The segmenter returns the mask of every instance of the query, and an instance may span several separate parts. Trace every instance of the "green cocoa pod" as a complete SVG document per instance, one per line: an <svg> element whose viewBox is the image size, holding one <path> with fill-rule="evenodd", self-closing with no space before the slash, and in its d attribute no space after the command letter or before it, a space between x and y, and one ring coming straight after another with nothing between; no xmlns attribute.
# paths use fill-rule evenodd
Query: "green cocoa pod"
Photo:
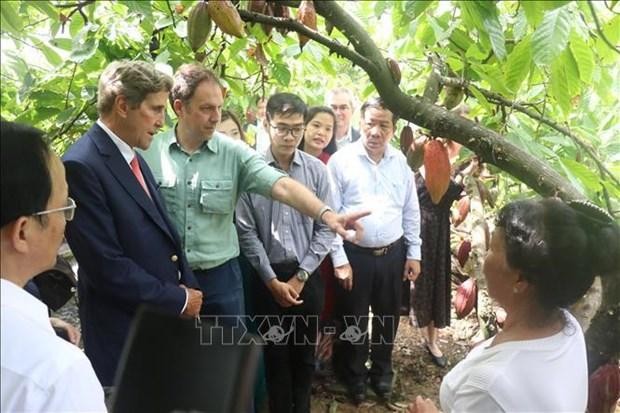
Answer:
<svg viewBox="0 0 620 413"><path fill-rule="evenodd" d="M194 5L189 14L187 29L188 36L187 37L191 49L195 52L202 47L205 43L211 30L212 23L207 8L207 3L201 0Z"/></svg>

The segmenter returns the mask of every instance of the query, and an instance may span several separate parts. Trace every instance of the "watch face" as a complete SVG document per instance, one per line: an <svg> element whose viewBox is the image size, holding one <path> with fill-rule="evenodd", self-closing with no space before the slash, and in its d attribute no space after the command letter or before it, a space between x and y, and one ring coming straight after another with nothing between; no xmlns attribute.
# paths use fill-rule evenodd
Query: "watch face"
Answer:
<svg viewBox="0 0 620 413"><path fill-rule="evenodd" d="M296 276L300 281L305 282L309 278L309 274L305 271L303 270L301 270L296 273Z"/></svg>

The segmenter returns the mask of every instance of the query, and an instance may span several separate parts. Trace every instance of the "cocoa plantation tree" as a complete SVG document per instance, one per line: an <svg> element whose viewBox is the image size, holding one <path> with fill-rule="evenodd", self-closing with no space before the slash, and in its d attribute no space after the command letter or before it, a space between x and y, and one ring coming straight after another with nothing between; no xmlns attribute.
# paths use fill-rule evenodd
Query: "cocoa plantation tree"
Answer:
<svg viewBox="0 0 620 413"><path fill-rule="evenodd" d="M104 66L116 59L151 59L170 73L182 63L197 60L214 69L222 78L227 88L227 105L239 114L257 98L281 89L293 90L312 104L322 103L325 89L339 84L353 88L362 100L377 93L400 118L425 130L428 134L458 142L466 148L460 156L463 163L475 155L498 175L491 190L498 206L515 197L537 194L558 196L566 200L589 199L617 217L620 212L620 102L620 46L620 8L615 1L328 1L180 1L168 0L99 2L83 0L75 1L1 1L2 78L1 115L6 119L28 123L48 131L55 147L61 152L96 120L95 99L97 79ZM620 355L620 268L616 277L604 280L602 303L587 333L591 369ZM471 109L466 119L450 109L462 101Z"/></svg>

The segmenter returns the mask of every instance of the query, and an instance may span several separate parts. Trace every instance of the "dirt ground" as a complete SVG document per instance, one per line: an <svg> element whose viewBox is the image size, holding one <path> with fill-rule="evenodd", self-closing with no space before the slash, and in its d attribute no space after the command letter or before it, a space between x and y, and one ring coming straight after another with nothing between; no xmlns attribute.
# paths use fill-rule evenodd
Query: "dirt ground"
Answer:
<svg viewBox="0 0 620 413"><path fill-rule="evenodd" d="M438 399L439 387L443 376L470 351L470 338L477 332L477 322L474 312L466 318L462 320L453 319L450 327L440 330L440 346L448 361L448 365L443 368L436 366L433 362L424 345L422 336L418 328L412 326L407 317L401 317L393 355L393 362L395 373L395 380L392 397L389 403L381 402L369 388L367 401L359 406L353 405L348 399L345 393L345 389L337 382L333 376L317 377L313 386L312 412L319 413L380 412L396 412L405 411L407 404L418 395L430 398L438 405Z"/></svg>

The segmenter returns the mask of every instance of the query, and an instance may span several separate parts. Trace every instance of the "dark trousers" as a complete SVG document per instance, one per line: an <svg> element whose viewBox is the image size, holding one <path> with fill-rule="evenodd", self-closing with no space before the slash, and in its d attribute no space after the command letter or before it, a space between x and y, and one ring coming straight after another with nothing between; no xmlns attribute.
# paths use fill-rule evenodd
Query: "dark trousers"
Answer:
<svg viewBox="0 0 620 413"><path fill-rule="evenodd" d="M259 332L266 342L264 350L265 369L270 411L273 413L310 412L311 386L314 369L314 356L319 323L319 315L322 309L324 289L322 279L316 270L306 282L299 299L303 300L303 304L286 308L280 307L260 277L255 277L252 281L252 290L254 309ZM297 263L271 265L279 281L286 282L294 275L298 268Z"/></svg>
<svg viewBox="0 0 620 413"><path fill-rule="evenodd" d="M367 251L363 251L345 242L345 248L353 273L353 287L351 291L344 290L339 284L336 288L336 311L339 321L339 339L334 347L334 368L340 379L350 386L357 386L365 382L369 376L372 382L390 382L393 376L392 363L392 349L398 326L403 274L406 251L402 238L390 248L386 255L376 256ZM373 315L372 326L372 338L368 336L369 306L372 310ZM371 367L369 372L365 365L369 357L369 348L370 352Z"/></svg>
<svg viewBox="0 0 620 413"><path fill-rule="evenodd" d="M194 273L203 293L203 302L201 310L201 316L226 316L219 318L218 322L222 325L237 325L236 317L245 315L242 276L238 260L236 257L218 266L207 270L194 270Z"/></svg>

